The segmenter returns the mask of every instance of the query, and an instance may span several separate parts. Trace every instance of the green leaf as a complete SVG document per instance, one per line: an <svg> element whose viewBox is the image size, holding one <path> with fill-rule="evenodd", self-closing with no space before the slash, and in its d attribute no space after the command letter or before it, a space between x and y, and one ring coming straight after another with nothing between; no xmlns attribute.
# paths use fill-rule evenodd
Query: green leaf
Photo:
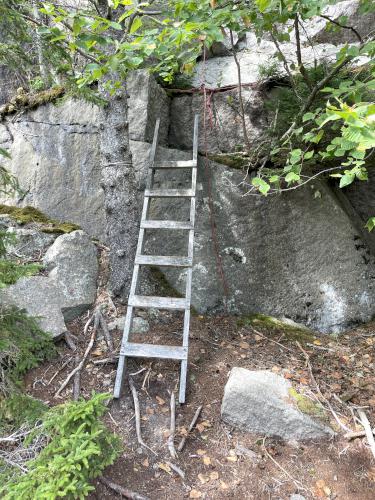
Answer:
<svg viewBox="0 0 375 500"><path fill-rule="evenodd" d="M375 217L371 217L367 222L365 226L368 230L370 233L375 227Z"/></svg>
<svg viewBox="0 0 375 500"><path fill-rule="evenodd" d="M341 188L345 187L349 185L354 181L355 177L355 175L349 172L344 174L341 178L339 186Z"/></svg>
<svg viewBox="0 0 375 500"><path fill-rule="evenodd" d="M258 177L254 177L252 180L252 185L258 188L258 189L262 194L267 195L268 191L270 190L270 186L267 182L262 179Z"/></svg>
<svg viewBox="0 0 375 500"><path fill-rule="evenodd" d="M140 17L137 17L133 22L130 30L130 34L132 34L136 32L142 25L143 24L142 21Z"/></svg>
<svg viewBox="0 0 375 500"><path fill-rule="evenodd" d="M300 180L300 176L294 172L290 172L285 176L285 180L288 184L299 181Z"/></svg>

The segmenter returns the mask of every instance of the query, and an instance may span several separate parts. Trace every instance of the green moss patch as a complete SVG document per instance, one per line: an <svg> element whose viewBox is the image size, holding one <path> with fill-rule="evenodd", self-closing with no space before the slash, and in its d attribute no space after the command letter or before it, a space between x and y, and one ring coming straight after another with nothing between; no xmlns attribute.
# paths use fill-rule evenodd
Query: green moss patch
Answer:
<svg viewBox="0 0 375 500"><path fill-rule="evenodd" d="M41 225L41 231L48 233L66 234L81 228L77 225L69 222L61 222L50 218L36 208L30 206L22 207L24 208L0 204L0 214L8 215L21 225L31 223L33 222Z"/></svg>
<svg viewBox="0 0 375 500"><path fill-rule="evenodd" d="M27 93L23 88L19 88L14 96L6 103L0 107L0 119L6 115L14 113L22 109L32 109L44 104L54 101L64 95L65 91L64 87L60 86L56 86L36 93Z"/></svg>
<svg viewBox="0 0 375 500"><path fill-rule="evenodd" d="M21 264L11 261L3 259L0 259L0 289L13 284L20 278L23 277L32 276L38 273L42 267L41 265L37 264Z"/></svg>
<svg viewBox="0 0 375 500"><path fill-rule="evenodd" d="M296 405L301 412L310 416L315 417L322 419L326 419L326 415L323 408L319 403L313 401L305 395L298 393L295 388L289 388L289 394L294 401Z"/></svg>
<svg viewBox="0 0 375 500"><path fill-rule="evenodd" d="M307 342L312 343L316 338L313 331L304 326L290 324L274 317L261 314L252 314L254 315L243 316L237 320L237 326L240 327L251 326L262 330L282 332L288 340L295 340L305 344Z"/></svg>

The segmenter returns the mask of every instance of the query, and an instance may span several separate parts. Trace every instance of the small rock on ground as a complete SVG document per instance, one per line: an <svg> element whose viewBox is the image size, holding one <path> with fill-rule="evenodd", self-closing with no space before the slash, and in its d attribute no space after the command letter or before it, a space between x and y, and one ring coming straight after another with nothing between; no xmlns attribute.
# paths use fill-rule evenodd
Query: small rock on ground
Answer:
<svg viewBox="0 0 375 500"><path fill-rule="evenodd" d="M309 416L299 411L294 405L289 392L292 387L289 381L278 375L266 370L253 371L236 367L231 370L229 379L225 387L221 411L223 420L229 424L257 434L282 438L286 440L303 440L327 438L333 436L333 430L315 421Z"/></svg>

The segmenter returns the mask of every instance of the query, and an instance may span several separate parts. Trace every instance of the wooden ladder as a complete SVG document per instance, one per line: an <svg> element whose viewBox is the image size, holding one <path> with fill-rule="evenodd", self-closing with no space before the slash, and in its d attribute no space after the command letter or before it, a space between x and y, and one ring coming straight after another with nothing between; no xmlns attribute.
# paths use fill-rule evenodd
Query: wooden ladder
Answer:
<svg viewBox="0 0 375 500"><path fill-rule="evenodd" d="M193 158L187 161L171 161L155 162L155 158L160 120L156 122L150 156L138 242L122 340L114 390L114 397L119 399L124 375L126 357L139 357L181 360L179 398L179 402L184 404L185 400L187 369L190 314L193 254L195 211L195 203L197 176L198 130L198 114L194 119ZM129 341L129 336L132 324L134 308L153 308L184 311L183 338L182 346L175 346L134 343ZM140 266L161 266L187 268L185 298L178 298L146 296L137 295L136 292ZM185 230L189 231L187 256L164 256L142 255L145 229L156 229ZM151 198L190 198L190 221L154 220L148 220L149 203ZM191 189L153 189L154 169L192 169Z"/></svg>

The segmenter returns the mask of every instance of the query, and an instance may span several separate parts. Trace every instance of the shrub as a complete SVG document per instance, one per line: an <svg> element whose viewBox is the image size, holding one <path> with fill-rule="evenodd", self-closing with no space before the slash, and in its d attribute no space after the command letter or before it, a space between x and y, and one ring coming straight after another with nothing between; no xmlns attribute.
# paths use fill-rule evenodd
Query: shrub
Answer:
<svg viewBox="0 0 375 500"><path fill-rule="evenodd" d="M44 434L47 438L47 444L37 457L25 464L29 472L21 476L18 474L5 481L0 479L0 497L4 500L29 500L67 498L83 498L95 488L89 482L94 478L101 474L105 467L113 463L120 453L120 443L119 438L110 432L103 424L100 419L106 410L105 401L109 398L109 394L93 394L92 399L85 401L71 402L57 406L45 413L42 425L26 439L30 441L34 440L37 435Z"/></svg>
<svg viewBox="0 0 375 500"><path fill-rule="evenodd" d="M51 358L56 352L51 336L41 330L38 325L35 319L28 316L26 312L15 307L5 307L0 305L0 395L7 396L20 382L21 377L30 369L36 367L41 361Z"/></svg>

